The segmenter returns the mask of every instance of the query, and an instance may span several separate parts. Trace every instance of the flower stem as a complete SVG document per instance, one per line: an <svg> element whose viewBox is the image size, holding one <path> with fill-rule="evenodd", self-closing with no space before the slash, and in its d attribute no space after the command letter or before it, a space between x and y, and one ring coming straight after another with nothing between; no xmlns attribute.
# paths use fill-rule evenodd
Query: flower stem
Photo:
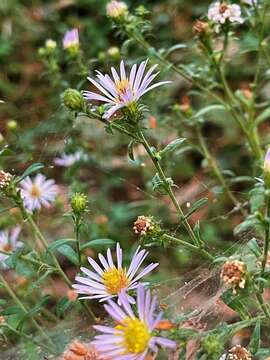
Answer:
<svg viewBox="0 0 270 360"><path fill-rule="evenodd" d="M269 322L270 320L270 313L268 308L266 304L265 304L261 293L259 291L255 293L257 300L264 314L268 320Z"/></svg>
<svg viewBox="0 0 270 360"><path fill-rule="evenodd" d="M35 327L40 333L48 342L48 343L55 348L55 345L50 338L42 328L32 316L30 316L30 312L24 305L17 296L13 290L9 285L1 273L0 274L0 280L4 288L9 295L18 306L30 319L32 323Z"/></svg>
<svg viewBox="0 0 270 360"><path fill-rule="evenodd" d="M266 213L265 217L266 219L265 231L264 248L263 252L262 269L261 276L263 276L265 271L267 260L269 250L270 240L270 197L267 193L266 198Z"/></svg>

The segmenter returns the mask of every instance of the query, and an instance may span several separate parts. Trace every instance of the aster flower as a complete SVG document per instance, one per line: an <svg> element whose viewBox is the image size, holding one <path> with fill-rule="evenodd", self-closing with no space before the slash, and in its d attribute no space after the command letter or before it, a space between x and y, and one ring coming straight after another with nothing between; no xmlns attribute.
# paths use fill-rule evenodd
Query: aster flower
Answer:
<svg viewBox="0 0 270 360"><path fill-rule="evenodd" d="M63 41L63 47L66 49L73 48L77 48L79 45L79 33L77 28L74 28L74 29L67 31L64 36Z"/></svg>
<svg viewBox="0 0 270 360"><path fill-rule="evenodd" d="M58 188L55 184L55 181L51 179L47 180L45 176L39 173L33 180L29 177L28 177L21 181L20 185L22 198L24 203L25 208L31 212L39 209L43 206L48 207L53 203L58 192Z"/></svg>
<svg viewBox="0 0 270 360"><path fill-rule="evenodd" d="M54 159L54 164L60 166L65 167L69 167L73 165L77 162L83 160L87 160L87 155L82 153L81 151L78 151L73 154L69 154L63 153L63 155Z"/></svg>
<svg viewBox="0 0 270 360"><path fill-rule="evenodd" d="M114 264L112 257L111 250L107 249L107 259L101 254L98 255L100 261L104 269L101 268L95 260L88 256L88 260L95 272L93 272L86 268L82 267L81 270L87 277L76 276L75 280L79 283L73 285L73 288L80 294L85 294L85 296L80 299L101 299L98 301L105 301L114 297L119 297L119 294L123 291L127 292L136 289L138 286L138 281L158 266L158 263L152 263L146 267L140 272L138 274L138 270L148 254L145 250L140 250L140 245L137 249L131 261L129 268L127 269L122 266L122 250L118 242L116 247L117 261L117 268ZM134 303L134 299L129 295L126 296L131 303Z"/></svg>
<svg viewBox="0 0 270 360"><path fill-rule="evenodd" d="M246 280L246 265L244 262L236 260L229 260L224 263L221 273L221 278L226 285L232 288L234 294L236 294L238 288L239 289L243 289L245 288Z"/></svg>
<svg viewBox="0 0 270 360"><path fill-rule="evenodd" d="M127 13L128 9L128 8L125 2L121 1L111 0L106 6L106 10L107 16L112 18L115 19L121 17Z"/></svg>
<svg viewBox="0 0 270 360"><path fill-rule="evenodd" d="M153 331L162 318L162 312L155 316L155 311L157 307L157 297L151 298L150 290L145 291L144 287L141 283L137 290L137 303L138 315L135 315L124 292L120 294L120 300L123 307L119 307L115 302L111 300L104 306L109 315L118 323L114 328L106 326L97 325L93 327L104 334L97 335L92 342L101 354L109 357L113 360L144 360L150 350L156 353L158 350L158 346L173 349L177 346L174 341L161 337L154 336Z"/></svg>
<svg viewBox="0 0 270 360"><path fill-rule="evenodd" d="M242 17L241 16L241 9L239 5L237 4L227 4L224 2L215 2L215 3L211 5L208 11L208 19L212 21L218 25L222 25L226 23L226 21L228 21L232 23L238 23L242 24L244 21ZM217 32L220 28L216 28Z"/></svg>
<svg viewBox="0 0 270 360"><path fill-rule="evenodd" d="M129 76L127 76L124 61L121 61L120 66L120 77L114 67L111 68L112 76L106 74L104 75L97 70L97 80L88 77L88 79L102 94L95 93L90 91L85 91L83 92L85 99L92 101L93 100L103 101L108 109L105 113L104 118L109 119L115 112L124 107L128 107L133 104L138 102L138 101L144 94L157 87L171 82L168 81L159 82L150 86L150 84L160 72L153 74L154 70L156 69L157 65L152 66L144 76L146 66L148 61L146 60L141 63L138 68L137 63L132 66Z"/></svg>
<svg viewBox="0 0 270 360"><path fill-rule="evenodd" d="M10 230L11 231L6 230L0 231L0 250L2 250L8 252L12 252L19 248L23 246L23 243L19 241L18 240L19 235L21 230L20 226L17 226ZM9 256L4 254L0 252L0 263L3 267L7 267L4 263L4 262Z"/></svg>

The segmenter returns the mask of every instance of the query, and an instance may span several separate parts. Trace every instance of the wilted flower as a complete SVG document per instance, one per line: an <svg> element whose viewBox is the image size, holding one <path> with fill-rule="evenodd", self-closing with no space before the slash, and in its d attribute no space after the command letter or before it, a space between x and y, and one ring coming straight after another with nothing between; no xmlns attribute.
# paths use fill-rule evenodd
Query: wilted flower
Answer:
<svg viewBox="0 0 270 360"><path fill-rule="evenodd" d="M245 348L240 345L237 345L235 346L229 350L227 354L223 354L221 358L218 360L252 360L252 357L250 352Z"/></svg>
<svg viewBox="0 0 270 360"><path fill-rule="evenodd" d="M199 20L198 20L194 23L193 28L193 30L195 33L202 34L206 32L209 26L207 22Z"/></svg>
<svg viewBox="0 0 270 360"><path fill-rule="evenodd" d="M224 263L221 273L221 278L225 284L230 286L233 290L233 293L236 293L238 287L242 289L245 287L246 279L246 265L244 262L236 260L229 260Z"/></svg>
<svg viewBox="0 0 270 360"><path fill-rule="evenodd" d="M138 102L139 98L154 88L171 82L167 81L159 82L153 85L149 86L151 83L159 73L152 74L155 69L156 69L157 65L152 66L144 76L145 69L147 64L147 60L141 63L137 71L137 64L133 64L129 77L126 74L124 61L121 61L120 66L120 78L114 67L111 68L112 78L107 74L104 75L97 71L97 81L89 77L88 80L103 94L100 94L88 91L84 91L84 97L88 100L96 100L104 102L108 109L103 118L109 119L115 112L124 107L128 107Z"/></svg>
<svg viewBox="0 0 270 360"><path fill-rule="evenodd" d="M63 153L63 155L54 159L54 164L60 166L65 167L69 167L73 165L77 162L83 160L87 160L87 155L82 153L81 151L77 151L76 153L70 154Z"/></svg>
<svg viewBox="0 0 270 360"><path fill-rule="evenodd" d="M74 28L74 29L67 31L64 36L63 41L63 47L66 49L71 49L78 50L79 46L79 33L77 28Z"/></svg>
<svg viewBox="0 0 270 360"><path fill-rule="evenodd" d="M117 268L114 264L112 257L111 250L107 249L107 259L101 254L98 255L100 261L104 269L101 268L94 259L88 256L88 260L95 272L90 271L86 268L82 267L81 270L87 277L76 276L75 280L79 283L72 286L80 294L86 294L82 299L100 299L100 301L105 301L114 297L118 297L122 291L128 292L130 290L135 290L138 286L138 281L158 266L158 263L152 263L144 268L139 274L137 274L138 270L148 254L145 250L140 250L140 247L138 247L133 257L128 270L122 266L122 250L118 242L116 247L117 261ZM128 300L133 304L134 300L131 296L127 295Z"/></svg>
<svg viewBox="0 0 270 360"><path fill-rule="evenodd" d="M55 181L51 179L47 180L45 176L39 173L33 180L29 177L21 181L20 185L23 201L25 208L31 212L37 210L41 208L41 206L50 207L51 203L53 203L58 192L58 188L55 184Z"/></svg>
<svg viewBox="0 0 270 360"><path fill-rule="evenodd" d="M124 16L127 13L128 9L128 8L125 2L121 1L112 0L107 4L106 9L107 16L108 16L114 19Z"/></svg>
<svg viewBox="0 0 270 360"><path fill-rule="evenodd" d="M137 234L138 234L142 236L150 233L154 230L154 226L153 221L150 217L143 216L139 216L135 222L134 223L133 229L136 235Z"/></svg>
<svg viewBox="0 0 270 360"><path fill-rule="evenodd" d="M0 231L0 250L2 250L8 252L12 252L19 248L23 246L23 243L19 241L18 240L19 235L21 230L20 226L17 226L10 230L11 231L6 230ZM5 266L4 262L8 257L9 256L0 252L0 264Z"/></svg>
<svg viewBox="0 0 270 360"><path fill-rule="evenodd" d="M164 347L173 349L177 344L173 341L162 337L158 337L153 334L155 328L162 318L162 312L155 316L155 312L157 305L157 301L156 297L151 299L150 289L146 291L141 283L137 290L137 303L138 315L135 315L124 292L120 294L120 300L123 307L119 307L114 301L109 300L107 305L104 306L109 315L118 323L114 328L98 325L93 327L104 334L95 337L93 343L101 354L108 356L113 360L142 360L146 359L147 354L150 350L154 352L158 352L158 345Z"/></svg>
<svg viewBox="0 0 270 360"><path fill-rule="evenodd" d="M67 89L66 89L63 95L63 100L64 104L69 110L74 111L82 111L84 106L84 100L82 94L78 90L70 88L69 88Z"/></svg>
<svg viewBox="0 0 270 360"><path fill-rule="evenodd" d="M77 340L75 340L69 345L67 349L63 355L63 360L106 360L105 358L100 356L100 355L94 346L88 344L82 343ZM107 360L109 360L108 357Z"/></svg>
<svg viewBox="0 0 270 360"><path fill-rule="evenodd" d="M0 170L0 190L6 188L4 187L8 186L12 178L12 175L9 173L2 170Z"/></svg>
<svg viewBox="0 0 270 360"><path fill-rule="evenodd" d="M228 4L224 2L215 2L215 3L211 5L208 11L208 19L219 25L225 24L226 20L232 23L238 23L242 24L244 21L242 17L241 16L241 9L239 5L237 4ZM218 27L217 30L218 32Z"/></svg>

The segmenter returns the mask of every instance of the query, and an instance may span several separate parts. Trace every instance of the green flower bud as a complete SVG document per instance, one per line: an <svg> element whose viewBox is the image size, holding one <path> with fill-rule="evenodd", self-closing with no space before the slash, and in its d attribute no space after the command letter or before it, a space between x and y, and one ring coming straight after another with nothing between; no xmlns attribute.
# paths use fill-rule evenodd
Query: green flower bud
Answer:
<svg viewBox="0 0 270 360"><path fill-rule="evenodd" d="M218 355L223 351L224 345L222 340L221 342L220 336L214 335L208 335L202 342L202 348L206 351L208 355L210 355L218 357Z"/></svg>
<svg viewBox="0 0 270 360"><path fill-rule="evenodd" d="M18 123L14 120L9 120L7 123L7 129L11 131L13 131L17 130L18 126Z"/></svg>
<svg viewBox="0 0 270 360"><path fill-rule="evenodd" d="M81 215L86 211L88 202L86 195L82 193L75 193L72 195L71 202L71 207L75 215Z"/></svg>
<svg viewBox="0 0 270 360"><path fill-rule="evenodd" d="M107 52L110 57L115 60L119 59L120 57L120 51L118 47L114 46L112 47L110 47Z"/></svg>
<svg viewBox="0 0 270 360"><path fill-rule="evenodd" d="M69 88L70 89L66 89L63 96L63 100L64 104L69 110L74 111L82 111L84 107L84 100L82 95L79 91L75 89Z"/></svg>

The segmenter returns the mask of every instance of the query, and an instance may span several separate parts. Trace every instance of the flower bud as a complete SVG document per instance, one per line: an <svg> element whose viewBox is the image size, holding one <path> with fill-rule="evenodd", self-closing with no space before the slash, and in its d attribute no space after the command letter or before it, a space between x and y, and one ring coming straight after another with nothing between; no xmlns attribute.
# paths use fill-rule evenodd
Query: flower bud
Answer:
<svg viewBox="0 0 270 360"><path fill-rule="evenodd" d="M135 233L136 234L140 236L149 236L153 237L158 236L161 234L161 229L159 224L155 221L153 217L149 217L141 215L142 216L138 216L137 220L135 221L133 225L133 229Z"/></svg>
<svg viewBox="0 0 270 360"><path fill-rule="evenodd" d="M5 188L9 185L12 178L12 175L9 173L2 170L0 172L0 190L4 189Z"/></svg>
<svg viewBox="0 0 270 360"><path fill-rule="evenodd" d="M244 262L236 260L229 260L224 263L221 273L221 278L225 284L232 288L234 294L236 294L237 290L237 288L243 289L245 287L246 281L246 265Z"/></svg>
<svg viewBox="0 0 270 360"><path fill-rule="evenodd" d="M112 58L114 60L118 60L120 57L120 51L118 47L114 46L112 47L110 47L107 52L107 53L111 59Z"/></svg>
<svg viewBox="0 0 270 360"><path fill-rule="evenodd" d="M48 50L52 51L57 47L57 43L53 40L51 39L47 39L45 43L45 48Z"/></svg>
<svg viewBox="0 0 270 360"><path fill-rule="evenodd" d="M81 193L75 193L72 195L71 202L71 206L74 213L74 214L78 215L82 215L86 210L88 201L86 195L85 195Z"/></svg>
<svg viewBox="0 0 270 360"><path fill-rule="evenodd" d="M221 353L223 349L223 345L224 345L220 338L220 336L216 335L209 335L203 340L202 345L203 349L207 352L208 355L216 356Z"/></svg>
<svg viewBox="0 0 270 360"><path fill-rule="evenodd" d="M203 21L198 20L194 23L193 28L193 32L199 35L205 34L207 31L209 27L209 24L208 23Z"/></svg>
<svg viewBox="0 0 270 360"><path fill-rule="evenodd" d="M270 148L268 148L268 149L265 156L264 165L264 176L265 184L267 188L270 188Z"/></svg>
<svg viewBox="0 0 270 360"><path fill-rule="evenodd" d="M112 0L107 4L106 9L107 16L113 19L118 19L124 17L128 12L128 8L125 2L121 1Z"/></svg>
<svg viewBox="0 0 270 360"><path fill-rule="evenodd" d="M63 95L63 100L64 104L69 110L74 111L82 111L84 106L84 100L82 95L78 90L70 88L69 88L67 89L66 89Z"/></svg>
<svg viewBox="0 0 270 360"><path fill-rule="evenodd" d="M9 120L7 123L7 129L11 131L16 131L18 127L18 124L16 120Z"/></svg>

